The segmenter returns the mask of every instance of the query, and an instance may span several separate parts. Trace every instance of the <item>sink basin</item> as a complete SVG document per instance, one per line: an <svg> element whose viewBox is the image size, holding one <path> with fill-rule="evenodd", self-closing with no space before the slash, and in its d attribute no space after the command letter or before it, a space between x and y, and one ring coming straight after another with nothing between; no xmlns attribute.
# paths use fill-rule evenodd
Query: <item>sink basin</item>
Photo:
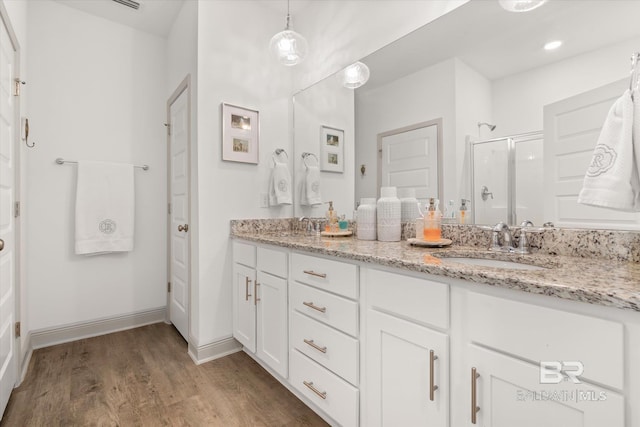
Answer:
<svg viewBox="0 0 640 427"><path fill-rule="evenodd" d="M513 261L480 258L458 257L442 257L442 261L450 261L463 264L497 268L505 269L526 270L532 271L541 270L545 270L547 268Z"/></svg>

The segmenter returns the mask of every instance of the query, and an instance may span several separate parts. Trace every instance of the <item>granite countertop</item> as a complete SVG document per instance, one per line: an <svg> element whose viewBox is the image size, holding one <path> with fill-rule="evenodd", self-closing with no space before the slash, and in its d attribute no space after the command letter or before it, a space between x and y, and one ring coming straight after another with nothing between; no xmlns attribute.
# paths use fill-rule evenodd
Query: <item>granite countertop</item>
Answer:
<svg viewBox="0 0 640 427"><path fill-rule="evenodd" d="M311 253L333 256L348 261L355 261L465 280L494 286L617 308L640 311L640 264L635 262L604 260L554 255L531 254L525 255L492 252L479 248L454 245L448 248L422 248L411 246L407 241L395 242L361 241L353 237L331 238L297 233L231 232L232 238L273 245ZM545 267L543 270L518 270L462 264L446 259L455 256L509 260Z"/></svg>

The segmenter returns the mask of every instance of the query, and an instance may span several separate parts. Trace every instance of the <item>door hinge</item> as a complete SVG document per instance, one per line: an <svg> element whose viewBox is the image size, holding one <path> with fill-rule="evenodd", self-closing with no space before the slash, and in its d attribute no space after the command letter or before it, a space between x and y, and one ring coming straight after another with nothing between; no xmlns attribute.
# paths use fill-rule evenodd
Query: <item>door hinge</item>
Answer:
<svg viewBox="0 0 640 427"><path fill-rule="evenodd" d="M15 325L15 337L17 338L21 336L21 322L16 322Z"/></svg>
<svg viewBox="0 0 640 427"><path fill-rule="evenodd" d="M168 282L167 291L169 294L171 291L171 284L172 283Z"/></svg>
<svg viewBox="0 0 640 427"><path fill-rule="evenodd" d="M16 218L20 216L20 202L18 201L17 200L14 204L14 217Z"/></svg>
<svg viewBox="0 0 640 427"><path fill-rule="evenodd" d="M20 88L21 84L26 84L19 79L20 78L15 78L14 81L14 96L20 96Z"/></svg>
<svg viewBox="0 0 640 427"><path fill-rule="evenodd" d="M169 123L164 123L164 124L167 129L167 135L171 135L171 124Z"/></svg>
<svg viewBox="0 0 640 427"><path fill-rule="evenodd" d="M171 203L168 203L168 206L167 213L170 214L172 213L172 210Z"/></svg>

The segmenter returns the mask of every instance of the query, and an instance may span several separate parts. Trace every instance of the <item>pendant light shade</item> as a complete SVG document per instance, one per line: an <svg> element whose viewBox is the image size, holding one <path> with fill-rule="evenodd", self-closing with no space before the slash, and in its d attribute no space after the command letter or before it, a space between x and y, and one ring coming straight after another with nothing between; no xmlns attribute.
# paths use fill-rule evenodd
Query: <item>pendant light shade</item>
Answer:
<svg viewBox="0 0 640 427"><path fill-rule="evenodd" d="M512 12L527 12L535 9L543 5L548 0L499 0L499 4L506 10Z"/></svg>
<svg viewBox="0 0 640 427"><path fill-rule="evenodd" d="M370 75L370 71L367 65L361 62L357 62L345 68L343 72L342 79L343 86L350 89L355 89L365 84L368 80Z"/></svg>
<svg viewBox="0 0 640 427"><path fill-rule="evenodd" d="M271 38L270 45L270 50L280 63L287 66L293 66L303 61L307 54L308 50L308 44L304 37L291 29L289 9L289 0L287 3L287 9L286 26L284 30L276 34Z"/></svg>

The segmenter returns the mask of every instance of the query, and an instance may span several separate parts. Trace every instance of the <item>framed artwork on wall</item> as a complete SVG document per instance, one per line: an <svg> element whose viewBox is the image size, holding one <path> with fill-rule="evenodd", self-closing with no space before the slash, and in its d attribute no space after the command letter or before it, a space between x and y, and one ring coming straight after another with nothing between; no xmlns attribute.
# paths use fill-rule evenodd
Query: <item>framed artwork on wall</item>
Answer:
<svg viewBox="0 0 640 427"><path fill-rule="evenodd" d="M222 160L255 164L258 164L259 142L259 113L258 111L224 103L222 105Z"/></svg>
<svg viewBox="0 0 640 427"><path fill-rule="evenodd" d="M342 130L326 126L321 126L320 147L320 171L343 173L344 171L344 131Z"/></svg>

